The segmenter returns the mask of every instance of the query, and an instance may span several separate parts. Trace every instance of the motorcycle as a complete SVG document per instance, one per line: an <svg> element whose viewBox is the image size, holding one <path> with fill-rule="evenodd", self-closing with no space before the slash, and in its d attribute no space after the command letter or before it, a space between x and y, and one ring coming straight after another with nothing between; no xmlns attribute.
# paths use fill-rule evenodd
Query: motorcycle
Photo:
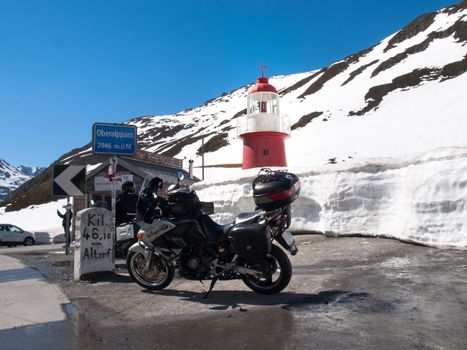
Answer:
<svg viewBox="0 0 467 350"><path fill-rule="evenodd" d="M157 187L155 199L157 205L156 216L152 224L138 223L142 230L138 234L138 242L130 247L126 261L130 276L141 286L150 290L162 290L171 283L177 270L182 277L191 280L211 280L206 296L210 293L218 280L240 279L252 290L261 294L275 294L283 290L288 284L292 276L292 267L289 259L284 250L274 243L275 241L292 255L298 252L293 236L288 229L291 219L290 204L298 197L300 190L300 183L297 176L286 171L273 171L269 169L262 169L253 182L253 197L257 208L254 212L239 213L233 222L222 225L216 223L202 210L200 200L194 190L180 186L183 174L177 174L178 183L168 188L168 200L157 195Z"/></svg>

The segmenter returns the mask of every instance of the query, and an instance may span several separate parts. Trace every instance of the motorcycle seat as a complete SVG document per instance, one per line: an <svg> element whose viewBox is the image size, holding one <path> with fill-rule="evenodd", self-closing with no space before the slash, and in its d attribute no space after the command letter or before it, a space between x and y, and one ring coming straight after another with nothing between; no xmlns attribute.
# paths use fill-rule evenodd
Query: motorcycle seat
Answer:
<svg viewBox="0 0 467 350"><path fill-rule="evenodd" d="M211 219L207 214L204 214L199 217L199 222L202 229L205 233L210 241L215 241L213 242L221 243L227 240L227 235L234 223L224 224L225 225L218 224Z"/></svg>
<svg viewBox="0 0 467 350"><path fill-rule="evenodd" d="M249 223L254 219L260 215L264 211L260 210L257 210L253 212L244 212L240 213L237 215L234 223L236 224L243 223Z"/></svg>

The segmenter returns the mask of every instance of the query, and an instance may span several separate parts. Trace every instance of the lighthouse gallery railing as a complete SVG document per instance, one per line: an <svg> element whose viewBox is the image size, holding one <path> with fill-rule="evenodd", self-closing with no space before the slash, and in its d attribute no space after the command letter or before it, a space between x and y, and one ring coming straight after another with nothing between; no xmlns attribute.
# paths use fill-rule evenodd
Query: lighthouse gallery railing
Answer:
<svg viewBox="0 0 467 350"><path fill-rule="evenodd" d="M258 113L260 114L249 115L241 117L237 120L237 128L238 136L249 133L258 132L278 132L290 135L291 131L290 122L290 117L287 115L280 115L265 113Z"/></svg>

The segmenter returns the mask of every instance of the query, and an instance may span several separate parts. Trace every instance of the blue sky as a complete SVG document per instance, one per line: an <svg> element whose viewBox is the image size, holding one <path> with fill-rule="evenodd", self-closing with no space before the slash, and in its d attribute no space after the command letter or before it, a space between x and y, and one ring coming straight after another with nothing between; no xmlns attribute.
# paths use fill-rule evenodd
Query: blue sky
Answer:
<svg viewBox="0 0 467 350"><path fill-rule="evenodd" d="M2 129L0 157L15 165L46 166L65 153L90 141L94 121L119 123L138 116L169 114L197 106L222 93L253 82L260 73L259 63L264 62L268 67L266 75L292 74L320 68L376 43L399 29L419 15L453 4L456 0L393 0L389 1L363 0L278 1L272 0L153 1L133 0L0 0L0 118Z"/></svg>

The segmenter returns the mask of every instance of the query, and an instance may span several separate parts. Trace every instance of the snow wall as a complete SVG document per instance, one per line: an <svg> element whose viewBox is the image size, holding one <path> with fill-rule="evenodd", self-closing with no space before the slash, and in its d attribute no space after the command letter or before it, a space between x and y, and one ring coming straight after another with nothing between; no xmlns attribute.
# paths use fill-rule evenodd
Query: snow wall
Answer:
<svg viewBox="0 0 467 350"><path fill-rule="evenodd" d="M301 183L301 192L299 197L292 205L292 217L291 232L317 232L333 235L360 235L388 237L421 244L440 247L467 247L467 148L441 148L408 161L382 160L330 166L317 171L292 171L299 175ZM220 182L201 183L194 186L200 198L204 201L214 201L215 211L213 218L219 222L232 221L238 212L254 210L251 184L253 177L248 176L243 178Z"/></svg>
<svg viewBox="0 0 467 350"><path fill-rule="evenodd" d="M21 229L33 232L37 243L43 244L51 242L55 236L64 234L63 229L61 224L62 220L57 214L57 209L62 213L66 212L63 208L66 203L66 199L60 199L60 200L38 205L32 205L19 211L7 212L5 207L0 207L0 223L6 223L15 225L21 228Z"/></svg>

